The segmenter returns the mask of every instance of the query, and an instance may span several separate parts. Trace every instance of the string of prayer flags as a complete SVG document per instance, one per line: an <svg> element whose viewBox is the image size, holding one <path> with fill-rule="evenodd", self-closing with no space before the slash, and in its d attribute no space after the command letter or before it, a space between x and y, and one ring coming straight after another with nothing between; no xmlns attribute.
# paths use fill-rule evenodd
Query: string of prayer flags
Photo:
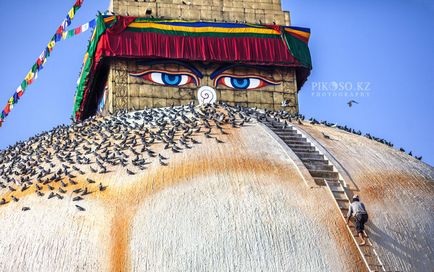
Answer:
<svg viewBox="0 0 434 272"><path fill-rule="evenodd" d="M61 35L61 39L64 40L69 38L87 31L88 30L94 28L96 25L96 20L98 19L94 19L80 26L70 30L62 32Z"/></svg>
<svg viewBox="0 0 434 272"><path fill-rule="evenodd" d="M32 67L16 90L12 97L8 101L6 105L0 113L0 127L1 127L5 119L9 114L10 112L18 102L25 92L28 86L32 84L37 77L40 70L42 70L46 62L57 42L59 42L62 38L66 29L71 23L75 15L82 5L84 0L76 0L73 6L69 11L65 18L57 29L55 33ZM92 22L92 21L86 24L85 28L86 30L92 26L90 25L96 25L96 22ZM80 33L82 32L83 26L80 26Z"/></svg>

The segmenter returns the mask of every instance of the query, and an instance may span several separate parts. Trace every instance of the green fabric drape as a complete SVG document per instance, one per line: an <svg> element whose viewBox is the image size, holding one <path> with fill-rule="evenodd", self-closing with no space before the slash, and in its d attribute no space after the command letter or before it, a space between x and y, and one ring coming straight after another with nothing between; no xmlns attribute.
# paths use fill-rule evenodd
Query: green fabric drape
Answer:
<svg viewBox="0 0 434 272"><path fill-rule="evenodd" d="M94 57L100 37L105 33L106 27L102 15L99 15L97 22L97 25L94 31L93 35L93 39L90 41L87 52L88 56L86 61L83 65L81 76L78 84L75 96L75 100L73 112L74 118L76 113L79 109L81 104L89 75L96 60L95 61Z"/></svg>
<svg viewBox="0 0 434 272"><path fill-rule="evenodd" d="M308 45L304 42L299 39L294 37L291 35L287 33L283 33L283 37L286 43L289 48L291 53L305 68L312 69L312 63L310 51Z"/></svg>

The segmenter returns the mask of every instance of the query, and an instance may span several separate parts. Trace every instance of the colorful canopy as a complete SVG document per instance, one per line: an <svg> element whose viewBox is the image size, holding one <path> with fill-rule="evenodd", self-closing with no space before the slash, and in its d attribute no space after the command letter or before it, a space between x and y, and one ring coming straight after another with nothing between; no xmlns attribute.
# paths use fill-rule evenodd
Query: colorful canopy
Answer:
<svg viewBox="0 0 434 272"><path fill-rule="evenodd" d="M310 30L305 28L271 25L262 25L189 21L113 16L104 16L99 20L85 57L84 63L75 98L74 115L77 120L81 120L88 104L89 95L96 83L95 74L102 64L102 60L107 57L132 58L172 59L188 61L202 61L224 63L239 63L257 65L294 67L297 72L297 79L299 88L304 83L312 67L308 44Z"/></svg>

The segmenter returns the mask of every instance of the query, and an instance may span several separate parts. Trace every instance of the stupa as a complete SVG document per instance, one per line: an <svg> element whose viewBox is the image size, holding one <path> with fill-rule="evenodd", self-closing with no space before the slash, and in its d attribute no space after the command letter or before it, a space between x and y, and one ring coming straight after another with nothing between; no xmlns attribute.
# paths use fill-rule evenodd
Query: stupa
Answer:
<svg viewBox="0 0 434 272"><path fill-rule="evenodd" d="M110 14L100 15L85 57L74 103L74 123L39 134L0 153L0 271L433 271L434 261L434 168L371 137L365 137L322 123L304 120L298 111L298 95L312 68L308 45L309 29L291 26L289 13L282 11L280 0L163 0L151 1L113 0L110 4ZM344 219L351 197L357 193L369 211L368 245L360 247L352 223L347 226Z"/></svg>

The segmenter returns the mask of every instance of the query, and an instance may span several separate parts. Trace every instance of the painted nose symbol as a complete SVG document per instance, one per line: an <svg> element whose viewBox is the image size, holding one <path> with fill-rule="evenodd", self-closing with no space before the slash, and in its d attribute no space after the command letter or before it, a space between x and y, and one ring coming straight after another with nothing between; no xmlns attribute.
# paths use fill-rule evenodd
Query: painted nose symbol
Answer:
<svg viewBox="0 0 434 272"><path fill-rule="evenodd" d="M203 104L212 104L216 102L217 98L217 97L216 93L214 89L208 86L204 86L200 88L199 88L197 96L198 101L200 105Z"/></svg>

